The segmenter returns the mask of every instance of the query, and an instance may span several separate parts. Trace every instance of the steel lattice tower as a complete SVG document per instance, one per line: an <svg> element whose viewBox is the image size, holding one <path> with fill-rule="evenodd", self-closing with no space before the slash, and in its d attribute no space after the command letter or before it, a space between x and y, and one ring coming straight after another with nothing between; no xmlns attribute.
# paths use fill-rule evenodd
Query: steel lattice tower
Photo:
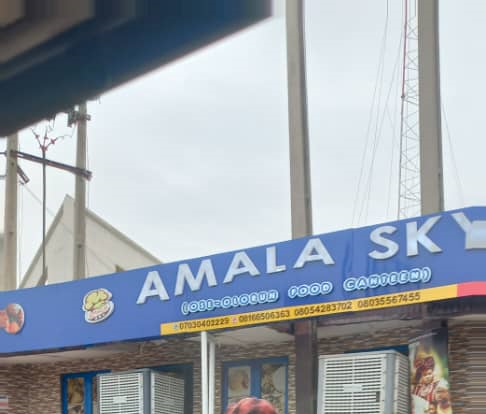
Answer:
<svg viewBox="0 0 486 414"><path fill-rule="evenodd" d="M404 218L418 216L421 212L420 177L420 144L419 121L419 80L418 43L418 21L416 0L404 0L404 21L402 77L401 112L400 139L399 184L398 218Z"/></svg>

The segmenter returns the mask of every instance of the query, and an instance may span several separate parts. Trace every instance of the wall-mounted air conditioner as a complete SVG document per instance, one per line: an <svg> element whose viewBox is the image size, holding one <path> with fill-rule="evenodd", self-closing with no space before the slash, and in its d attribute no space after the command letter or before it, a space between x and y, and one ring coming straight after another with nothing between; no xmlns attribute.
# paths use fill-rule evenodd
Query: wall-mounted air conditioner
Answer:
<svg viewBox="0 0 486 414"><path fill-rule="evenodd" d="M98 400L99 414L184 414L184 380L162 372L146 369L132 371L102 374L98 375Z"/></svg>
<svg viewBox="0 0 486 414"><path fill-rule="evenodd" d="M319 356L319 373L318 414L409 414L409 362L407 357L395 351L383 351Z"/></svg>

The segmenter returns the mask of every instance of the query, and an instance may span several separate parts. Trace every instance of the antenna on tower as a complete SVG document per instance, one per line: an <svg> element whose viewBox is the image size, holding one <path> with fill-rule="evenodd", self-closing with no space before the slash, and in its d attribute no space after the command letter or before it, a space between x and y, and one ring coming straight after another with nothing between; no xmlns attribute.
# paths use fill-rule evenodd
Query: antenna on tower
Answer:
<svg viewBox="0 0 486 414"><path fill-rule="evenodd" d="M418 216L421 212L420 164L419 86L418 37L418 17L416 0L403 0L404 20L402 78L401 109L400 138L399 182L398 219Z"/></svg>

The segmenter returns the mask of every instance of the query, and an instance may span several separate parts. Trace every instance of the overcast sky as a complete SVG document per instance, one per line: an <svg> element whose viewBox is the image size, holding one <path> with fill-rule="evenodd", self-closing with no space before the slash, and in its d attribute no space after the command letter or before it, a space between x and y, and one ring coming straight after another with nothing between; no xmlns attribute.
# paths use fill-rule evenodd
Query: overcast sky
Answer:
<svg viewBox="0 0 486 414"><path fill-rule="evenodd" d="M171 261L290 239L290 221L285 23L280 7L275 17L120 87L89 103L89 167L95 174L89 186L89 208L162 260ZM313 196L314 234L397 219L397 194L399 85L394 67L400 43L402 10L401 0L306 0L306 21L309 111ZM440 0L442 98L450 134L444 128L445 197L447 209L486 204L486 193L483 179L486 175L486 142L483 130L486 62L484 51L486 4L484 0ZM32 181L20 191L20 273L24 273L41 239L41 167L21 160L21 165ZM74 178L68 173L49 169L47 206L51 212L56 213L66 193L74 195ZM384 110L386 93L391 88L392 92L386 107L388 117L378 137L376 155L372 164L370 148L366 146L368 123L380 121ZM49 149L48 157L66 163L75 163L75 141L75 137L59 141ZM383 78L378 84L382 91L381 108L370 118L384 29L388 21ZM41 155L29 130L21 133L21 150ZM56 121L55 134L66 134L65 120L61 115ZM358 188L363 156L364 160L364 185Z"/></svg>

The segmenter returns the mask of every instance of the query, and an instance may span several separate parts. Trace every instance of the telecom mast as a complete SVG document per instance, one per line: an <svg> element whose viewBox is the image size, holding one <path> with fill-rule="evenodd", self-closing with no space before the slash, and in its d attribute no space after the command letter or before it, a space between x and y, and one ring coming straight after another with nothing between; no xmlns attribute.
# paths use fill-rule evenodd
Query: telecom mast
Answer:
<svg viewBox="0 0 486 414"><path fill-rule="evenodd" d="M417 0L404 0L404 22L402 76L401 111L400 140L399 185L398 219L417 216L421 214L420 160L419 89L418 35Z"/></svg>
<svg viewBox="0 0 486 414"><path fill-rule="evenodd" d="M440 99L440 77L438 0L404 0L404 45L403 54L400 157L398 217L405 218L423 214L429 214L444 210L443 162L442 157Z"/></svg>

